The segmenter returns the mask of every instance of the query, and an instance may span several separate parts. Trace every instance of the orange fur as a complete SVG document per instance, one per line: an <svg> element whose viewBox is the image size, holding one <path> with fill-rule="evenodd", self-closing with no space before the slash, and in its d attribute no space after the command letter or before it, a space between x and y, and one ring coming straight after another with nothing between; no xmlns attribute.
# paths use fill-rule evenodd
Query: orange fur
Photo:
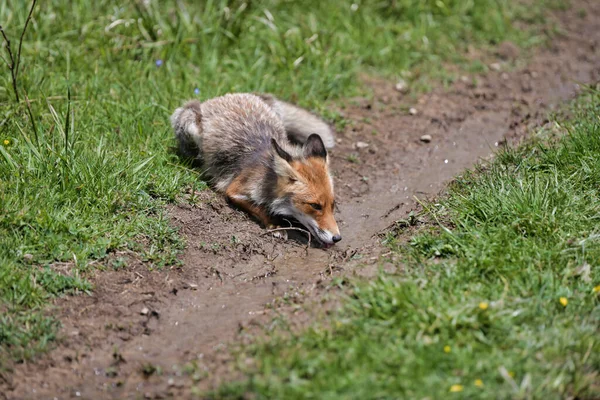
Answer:
<svg viewBox="0 0 600 400"><path fill-rule="evenodd" d="M313 217L320 228L331 232L335 235L339 235L339 230L334 217L334 208L335 204L334 193L331 183L328 171L328 167L325 159L317 157L309 157L305 163L298 161L294 161L290 164L297 175L304 184L301 189L293 190L292 201L296 207L304 213ZM322 210L315 210L309 203L315 203L321 206Z"/></svg>

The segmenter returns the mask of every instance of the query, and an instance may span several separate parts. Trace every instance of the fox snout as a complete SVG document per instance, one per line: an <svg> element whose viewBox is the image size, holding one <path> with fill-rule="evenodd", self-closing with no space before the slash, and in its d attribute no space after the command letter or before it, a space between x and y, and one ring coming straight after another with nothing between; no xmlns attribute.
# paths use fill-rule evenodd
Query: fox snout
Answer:
<svg viewBox="0 0 600 400"><path fill-rule="evenodd" d="M322 231L317 235L320 241L327 247L331 246L341 241L342 237L340 233L332 234L331 232L327 231ZM320 233L322 232L323 234Z"/></svg>
<svg viewBox="0 0 600 400"><path fill-rule="evenodd" d="M316 233L319 240L326 245L332 245L341 241L342 239L338 226L332 214L330 215L325 215L320 218L317 217L315 220L317 223L317 228Z"/></svg>

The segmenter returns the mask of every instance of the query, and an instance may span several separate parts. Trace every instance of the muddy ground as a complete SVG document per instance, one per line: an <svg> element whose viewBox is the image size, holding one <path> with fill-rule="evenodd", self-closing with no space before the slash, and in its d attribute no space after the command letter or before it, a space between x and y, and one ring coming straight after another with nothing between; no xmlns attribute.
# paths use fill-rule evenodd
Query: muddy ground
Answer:
<svg viewBox="0 0 600 400"><path fill-rule="evenodd" d="M52 312L64 323L56 349L35 362L15 365L13 372L0 375L0 398L12 399L123 398L187 398L193 385L208 388L222 380L231 378L229 348L244 338L251 327L267 321L285 304L312 301L323 295L332 276L355 274L369 275L376 268L383 249L378 234L416 208L415 196L422 199L437 195L453 177L491 155L500 145L521 138L532 127L543 125L549 110L573 97L583 85L600 81L600 1L574 1L570 10L554 14L560 33L549 46L521 55L509 42L499 46L497 54L484 59L491 69L488 74L462 77L448 89L438 89L417 98L395 90L395 83L366 78L373 93L372 97L348 100L341 111L350 123L338 136L338 143L331 155L338 201L337 217L344 239L332 249L307 248L301 241L274 239L243 213L230 207L211 191L196 193L197 205L180 204L168 210L174 225L179 227L189 243L182 259L184 267L152 272L133 255L119 254L129 260L128 268L119 271L107 270L92 277L96 287L92 295L58 299ZM184 366L193 361L205 373L191 377ZM310 313L291 317L310 318ZM430 135L430 140L421 140L423 135Z"/></svg>

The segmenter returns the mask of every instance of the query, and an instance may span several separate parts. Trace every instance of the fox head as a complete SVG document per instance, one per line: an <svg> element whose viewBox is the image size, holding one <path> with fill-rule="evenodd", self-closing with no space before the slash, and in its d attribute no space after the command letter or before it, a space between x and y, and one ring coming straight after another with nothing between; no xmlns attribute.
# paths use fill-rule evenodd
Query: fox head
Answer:
<svg viewBox="0 0 600 400"><path fill-rule="evenodd" d="M274 211L278 214L293 217L311 231L312 235L325 245L330 246L342 239L339 229L334 217L335 198L332 179L329 173L329 161L327 152L321 137L315 133L308 137L300 152L293 156L278 145L276 140L272 138L274 169L277 176L277 206Z"/></svg>

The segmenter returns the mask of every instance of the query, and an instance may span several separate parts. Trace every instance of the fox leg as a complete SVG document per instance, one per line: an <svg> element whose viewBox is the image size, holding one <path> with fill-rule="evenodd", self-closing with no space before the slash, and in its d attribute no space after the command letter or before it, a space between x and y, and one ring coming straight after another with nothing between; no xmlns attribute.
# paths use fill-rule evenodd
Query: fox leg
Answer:
<svg viewBox="0 0 600 400"><path fill-rule="evenodd" d="M271 217L265 209L265 208L257 205L250 201L244 191L240 183L241 179L238 178L231 183L227 188L225 192L226 197L235 205L253 216L259 220L266 229L275 229L272 236L282 239L287 240L288 236L286 230L276 230L279 226L275 225Z"/></svg>
<svg viewBox="0 0 600 400"><path fill-rule="evenodd" d="M241 188L237 181L233 181L227 188L225 194L230 201L237 206L250 214L255 217L266 227L272 226L271 218L267 212L263 207L258 206L250 201L246 195L240 190Z"/></svg>

